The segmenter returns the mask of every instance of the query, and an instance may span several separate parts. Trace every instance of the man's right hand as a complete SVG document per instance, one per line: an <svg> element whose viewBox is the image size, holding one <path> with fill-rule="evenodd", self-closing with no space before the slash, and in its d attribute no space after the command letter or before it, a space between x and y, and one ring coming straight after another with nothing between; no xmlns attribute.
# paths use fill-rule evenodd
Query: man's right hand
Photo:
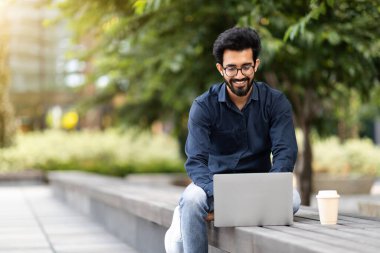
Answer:
<svg viewBox="0 0 380 253"><path fill-rule="evenodd" d="M214 212L210 212L210 214L209 212L205 220L209 222L209 221L213 221L214 219Z"/></svg>

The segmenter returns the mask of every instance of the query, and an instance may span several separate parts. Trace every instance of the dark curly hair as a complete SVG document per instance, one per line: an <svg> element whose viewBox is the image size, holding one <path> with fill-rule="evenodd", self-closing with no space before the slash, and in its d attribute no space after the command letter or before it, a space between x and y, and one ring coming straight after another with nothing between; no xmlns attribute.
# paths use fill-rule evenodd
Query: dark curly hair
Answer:
<svg viewBox="0 0 380 253"><path fill-rule="evenodd" d="M220 34L214 43L213 48L213 54L215 58L217 63L223 64L223 54L226 49L232 50L241 51L245 49L251 48L253 53L253 57L254 63L259 55L261 49L261 45L260 38L258 34L254 29L250 28L243 28L235 27L227 30Z"/></svg>

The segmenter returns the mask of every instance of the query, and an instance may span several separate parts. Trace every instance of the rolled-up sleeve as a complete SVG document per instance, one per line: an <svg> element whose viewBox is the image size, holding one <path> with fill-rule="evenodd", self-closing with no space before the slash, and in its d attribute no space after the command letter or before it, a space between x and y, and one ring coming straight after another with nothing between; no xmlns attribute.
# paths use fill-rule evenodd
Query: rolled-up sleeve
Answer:
<svg viewBox="0 0 380 253"><path fill-rule="evenodd" d="M284 95L282 93L276 100L273 105L271 109L270 132L270 136L272 144L273 165L270 172L292 172L297 158L297 154L298 150L297 146L292 115L292 109L291 105Z"/></svg>
<svg viewBox="0 0 380 253"><path fill-rule="evenodd" d="M210 131L211 121L210 116L211 116L206 107L195 100L192 105L190 110L188 124L188 135L185 147L187 158L185 165L186 170L189 176L195 184L203 189L209 197L213 195L213 182L208 165L210 141Z"/></svg>

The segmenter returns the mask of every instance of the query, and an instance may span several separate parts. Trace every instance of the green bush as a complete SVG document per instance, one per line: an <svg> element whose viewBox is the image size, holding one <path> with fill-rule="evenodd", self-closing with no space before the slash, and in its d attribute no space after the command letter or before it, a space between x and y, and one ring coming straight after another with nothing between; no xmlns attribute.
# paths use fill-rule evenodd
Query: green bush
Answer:
<svg viewBox="0 0 380 253"><path fill-rule="evenodd" d="M165 173L174 172L183 172L183 163L174 161L158 161L154 160L144 163L140 162L129 163L127 162L119 164L114 164L93 159L95 160L73 160L66 162L61 162L52 160L48 161L44 164L39 165L38 168L51 171L54 170L78 170L98 173L108 175L119 176L121 177L131 173L150 173L167 172Z"/></svg>
<svg viewBox="0 0 380 253"><path fill-rule="evenodd" d="M36 132L17 135L16 145L11 148L0 150L0 172L20 170L28 168L38 168L46 170L81 170L117 176L123 176L130 173L166 172L184 172L183 161L180 157L178 144L174 139L164 134L156 135L148 133L138 134L134 131L122 132L115 130L108 130L104 132L95 131L67 132L50 130L43 132ZM321 140L313 134L313 168L315 172L326 172L332 174L353 174L380 175L380 148L375 146L370 140L348 140L342 145L336 137ZM299 143L299 149L302 150L302 135L297 130L297 139Z"/></svg>
<svg viewBox="0 0 380 253"><path fill-rule="evenodd" d="M43 132L36 132L25 134L19 134L17 137L16 145L8 149L1 150L0 159L0 171L9 171L22 170L28 168L40 168L46 170L81 170L113 175L119 176L123 176L129 173L162 172L184 172L182 159L180 158L178 146L176 141L165 134L155 135L148 133L138 134L134 131L122 132L115 130L108 130L104 132L96 131L66 132L50 130Z"/></svg>
<svg viewBox="0 0 380 253"><path fill-rule="evenodd" d="M324 172L332 174L337 174L346 175L350 174L365 175L375 175L380 176L380 148L374 145L371 140L365 139L355 139L349 140L342 144L336 137L332 137L322 140L314 139L313 150L314 154L313 161L313 169L317 172Z"/></svg>

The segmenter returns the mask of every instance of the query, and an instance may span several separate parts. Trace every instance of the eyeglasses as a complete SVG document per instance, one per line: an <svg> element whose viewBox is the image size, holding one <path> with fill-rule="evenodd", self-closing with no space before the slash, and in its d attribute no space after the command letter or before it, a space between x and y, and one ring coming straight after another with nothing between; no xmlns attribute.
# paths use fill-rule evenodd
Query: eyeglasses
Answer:
<svg viewBox="0 0 380 253"><path fill-rule="evenodd" d="M244 76L248 76L252 74L254 71L254 65L249 64L245 64L247 65L244 65L240 68L238 68L234 66L228 66L224 68L223 68L225 72L228 77L233 77L237 75L239 70L241 71L241 72Z"/></svg>

